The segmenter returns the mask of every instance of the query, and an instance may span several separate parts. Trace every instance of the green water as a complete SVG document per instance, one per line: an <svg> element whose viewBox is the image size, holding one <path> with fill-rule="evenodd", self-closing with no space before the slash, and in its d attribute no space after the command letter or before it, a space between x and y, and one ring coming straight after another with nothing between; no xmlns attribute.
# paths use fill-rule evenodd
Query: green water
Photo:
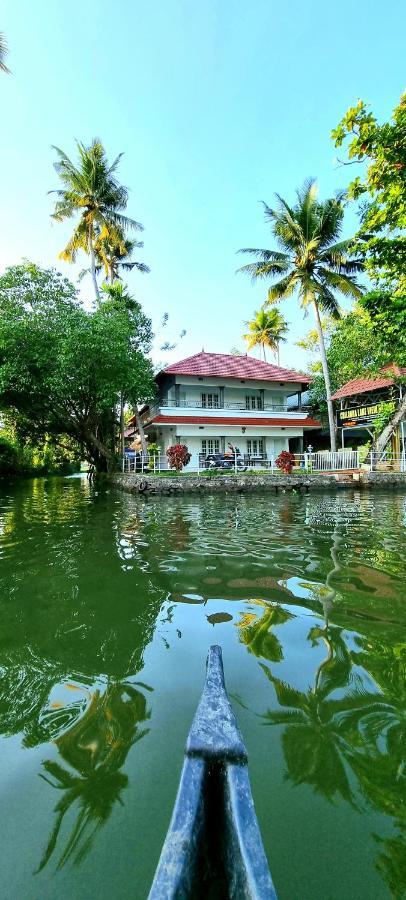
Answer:
<svg viewBox="0 0 406 900"><path fill-rule="evenodd" d="M263 839L280 900L401 897L406 895L406 595L406 493L216 497L148 500L90 486L84 478L41 479L0 489L0 682L1 898L69 899L146 898L176 795L184 743L203 684L206 651L211 642L222 645L227 685L249 753L251 782Z"/></svg>

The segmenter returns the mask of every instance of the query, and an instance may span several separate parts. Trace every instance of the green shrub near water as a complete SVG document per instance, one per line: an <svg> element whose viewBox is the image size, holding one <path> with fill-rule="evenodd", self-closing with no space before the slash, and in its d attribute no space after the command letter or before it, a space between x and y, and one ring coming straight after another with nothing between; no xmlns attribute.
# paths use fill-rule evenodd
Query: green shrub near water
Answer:
<svg viewBox="0 0 406 900"><path fill-rule="evenodd" d="M74 454L59 447L46 444L40 448L29 443L21 443L14 437L5 431L0 437L0 477L11 476L28 476L54 474L71 474L80 470L80 460L74 458Z"/></svg>

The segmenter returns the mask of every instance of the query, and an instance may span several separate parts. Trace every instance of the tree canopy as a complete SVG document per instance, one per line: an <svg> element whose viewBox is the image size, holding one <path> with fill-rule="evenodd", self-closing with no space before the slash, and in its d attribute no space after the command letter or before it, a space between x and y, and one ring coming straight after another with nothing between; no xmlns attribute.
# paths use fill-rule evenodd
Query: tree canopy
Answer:
<svg viewBox="0 0 406 900"><path fill-rule="evenodd" d="M347 381L370 372L376 372L381 366L390 361L389 355L377 340L376 330L368 311L360 305L356 305L350 312L337 321L330 321L327 325L327 346L326 351L331 381L332 390L335 391ZM321 364L317 361L312 364L313 378L310 390L311 401L322 413L326 411L326 397L324 381L321 372ZM300 342L300 346L318 355L318 348L315 334L310 332L307 339Z"/></svg>
<svg viewBox="0 0 406 900"><path fill-rule="evenodd" d="M117 295L109 297L94 310L88 311L80 305L75 287L54 270L44 270L29 262L8 269L0 279L0 406L14 415L20 431L38 438L48 435L51 439L61 442L67 437L79 444L84 456L100 470L106 470L114 459L115 408L119 393L131 404L149 398L153 391L153 375L151 361L146 357L152 337L150 320L145 316L136 301L132 301L130 315L124 300Z"/></svg>
<svg viewBox="0 0 406 900"><path fill-rule="evenodd" d="M360 200L360 225L355 244L356 250L364 259L367 270L372 279L394 292L406 294L406 236L403 232L406 227L406 93L404 93L394 111L391 121L379 124L376 118L362 100L348 110L332 134L336 147L346 144L348 163L368 163L365 172L353 179L348 188L349 200Z"/></svg>

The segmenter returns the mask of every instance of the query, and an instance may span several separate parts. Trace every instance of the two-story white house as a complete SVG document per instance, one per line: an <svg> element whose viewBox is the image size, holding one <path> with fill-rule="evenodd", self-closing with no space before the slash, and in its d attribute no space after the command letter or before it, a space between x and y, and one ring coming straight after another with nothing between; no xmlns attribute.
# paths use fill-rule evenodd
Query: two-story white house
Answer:
<svg viewBox="0 0 406 900"><path fill-rule="evenodd" d="M170 445L178 443L186 444L194 458L212 453L224 452L228 444L238 447L241 454L249 460L270 459L285 449L300 453L311 440L304 437L309 431L320 428L320 423L311 418L301 407L301 393L308 388L309 380L305 375L264 362L251 357L201 352L165 368L156 376L157 396L156 403L141 410L141 418L147 439L158 444L163 454ZM297 405L288 407L288 397L297 396Z"/></svg>

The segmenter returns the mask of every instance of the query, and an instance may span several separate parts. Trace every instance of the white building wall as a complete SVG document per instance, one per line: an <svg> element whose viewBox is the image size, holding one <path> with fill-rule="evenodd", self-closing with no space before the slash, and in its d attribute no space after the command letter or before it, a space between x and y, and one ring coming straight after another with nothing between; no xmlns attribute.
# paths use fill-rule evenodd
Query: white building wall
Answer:
<svg viewBox="0 0 406 900"><path fill-rule="evenodd" d="M287 405L287 396L300 390L300 385L293 383L274 383L255 381L238 382L234 379L226 379L206 378L201 382L192 379L188 380L186 376L179 377L175 379L179 387L179 394L180 406L185 399L188 403L195 401L201 402L202 393L220 394L220 386L224 387L224 403L237 403L245 408L245 397L253 395L260 396L260 391L263 391L264 404ZM171 401L175 401L175 386L173 385L165 395Z"/></svg>

